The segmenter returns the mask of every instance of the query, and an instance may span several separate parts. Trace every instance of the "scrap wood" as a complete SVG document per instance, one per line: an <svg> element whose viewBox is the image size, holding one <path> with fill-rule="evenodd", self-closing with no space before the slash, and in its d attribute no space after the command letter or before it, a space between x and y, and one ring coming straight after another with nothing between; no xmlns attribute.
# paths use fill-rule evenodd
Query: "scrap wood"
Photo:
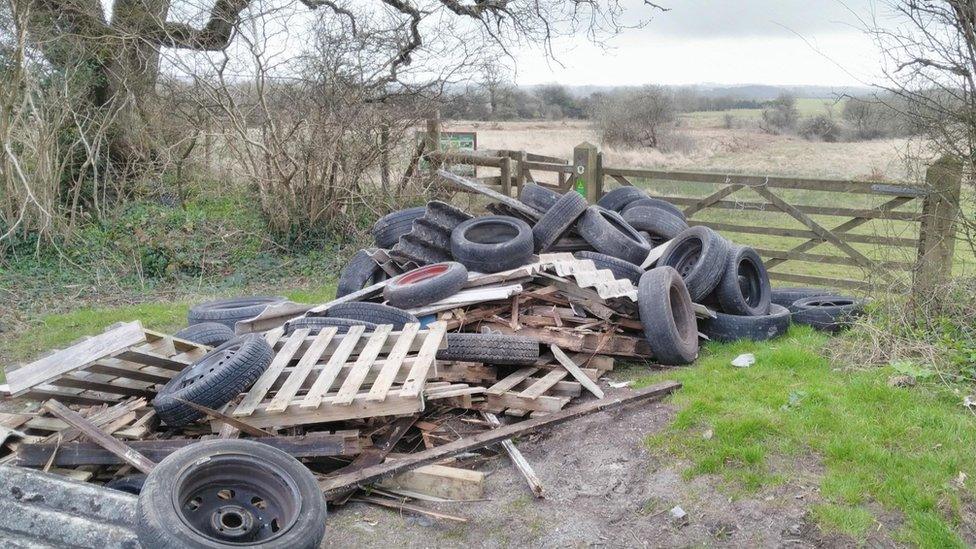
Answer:
<svg viewBox="0 0 976 549"><path fill-rule="evenodd" d="M408 312L418 317L460 307L495 301L502 301L521 293L524 289L520 283L502 286L488 286L465 289L439 301L415 308L407 309Z"/></svg>
<svg viewBox="0 0 976 549"><path fill-rule="evenodd" d="M43 465L48 460L52 460L54 465L61 467L74 467L84 465L120 465L129 462L96 442L72 442L57 444L22 444L18 446L14 463L19 466L36 467ZM329 456L351 456L359 454L361 450L358 432L348 432L334 433L315 432L300 436L278 436L250 438L250 440L272 446L297 458L305 458ZM195 438L170 439L131 441L127 445L131 450L140 454L151 461L158 462L177 450L200 440Z"/></svg>
<svg viewBox="0 0 976 549"><path fill-rule="evenodd" d="M465 523L469 520L466 518L432 511L400 501L397 501L375 497L367 496L357 496L350 501L366 503L380 506L402 511L424 515L433 518L448 520Z"/></svg>
<svg viewBox="0 0 976 549"><path fill-rule="evenodd" d="M376 485L381 488L414 493L455 501L472 501L484 499L484 482L486 475L482 472L436 464L432 464L385 479Z"/></svg>
<svg viewBox="0 0 976 549"><path fill-rule="evenodd" d="M320 486L329 498L357 486L362 486L382 479L391 475L414 469L453 456L475 449L481 448L543 428L557 425L593 413L616 408L633 403L660 399L680 388L682 384L672 381L665 381L628 394L612 398L596 400L542 417L530 419L519 423L504 426L470 438L463 438L451 443L413 454L404 459L370 466L361 469L328 476L320 481Z"/></svg>
<svg viewBox="0 0 976 549"><path fill-rule="evenodd" d="M196 410L222 423L242 432L258 437L273 437L277 435L270 432L253 426L244 421L232 417L202 405L176 397L172 397L177 401L187 405Z"/></svg>
<svg viewBox="0 0 976 549"><path fill-rule="evenodd" d="M143 473L149 474L156 464L145 456L129 447L124 443L100 430L96 425L57 401L51 400L44 403L44 408L74 427L105 449L114 454Z"/></svg>
<svg viewBox="0 0 976 549"><path fill-rule="evenodd" d="M329 476L339 476L352 474L383 463L387 456L415 422L420 418L417 414L399 418L390 425L390 431L370 447L365 449L348 465L333 472ZM355 491L355 487L348 487L343 490L338 489L333 492L328 499L335 504L343 505Z"/></svg>
<svg viewBox="0 0 976 549"><path fill-rule="evenodd" d="M551 345L551 351L558 362L584 387L598 398L604 398L604 394L597 384L592 380L577 366L573 360L569 357L556 345Z"/></svg>
<svg viewBox="0 0 976 549"><path fill-rule="evenodd" d="M501 441L500 444L516 468L526 481L535 497L540 498L544 498L544 489L534 470L517 447L516 447L511 439ZM481 415L492 428L497 428L501 427L501 423L495 415L489 412L482 412Z"/></svg>
<svg viewBox="0 0 976 549"><path fill-rule="evenodd" d="M129 412L141 409L147 405L147 401L143 398L139 398L120 403L110 407L98 410L85 417L86 420L96 427L101 428L128 414ZM56 429L49 429L57 431L44 439L44 442L52 442L58 439L62 440L66 442L71 441L84 434L82 430L65 421L58 419L58 425Z"/></svg>

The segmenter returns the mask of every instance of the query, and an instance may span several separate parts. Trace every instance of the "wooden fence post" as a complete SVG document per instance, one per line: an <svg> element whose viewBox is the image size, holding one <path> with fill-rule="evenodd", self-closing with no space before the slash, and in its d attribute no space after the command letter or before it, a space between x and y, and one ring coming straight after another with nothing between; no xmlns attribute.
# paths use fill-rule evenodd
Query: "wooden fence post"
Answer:
<svg viewBox="0 0 976 549"><path fill-rule="evenodd" d="M501 192L506 196L511 196L512 178L512 158L506 155L501 158L500 173Z"/></svg>
<svg viewBox="0 0 976 549"><path fill-rule="evenodd" d="M425 136L425 154L438 153L441 149L440 145L441 141L441 127L439 110L435 110L427 120L427 128ZM430 166L432 172L442 167L441 159L435 157L431 159Z"/></svg>
<svg viewBox="0 0 976 549"><path fill-rule="evenodd" d="M945 155L929 167L926 173L926 185L930 191L923 202L916 267L914 271L913 294L919 296L930 293L948 280L951 275L954 251L956 218L959 212L962 172L962 163L957 159Z"/></svg>
<svg viewBox="0 0 976 549"><path fill-rule="evenodd" d="M573 157L573 167L574 171L571 181L571 186L591 204L596 204L600 196L598 176L598 150L595 145L585 142L575 147Z"/></svg>
<svg viewBox="0 0 976 549"><path fill-rule="evenodd" d="M518 163L516 173L516 185L517 195L520 196L523 188L526 183L528 170L526 166L527 158L527 152L523 150L518 152Z"/></svg>

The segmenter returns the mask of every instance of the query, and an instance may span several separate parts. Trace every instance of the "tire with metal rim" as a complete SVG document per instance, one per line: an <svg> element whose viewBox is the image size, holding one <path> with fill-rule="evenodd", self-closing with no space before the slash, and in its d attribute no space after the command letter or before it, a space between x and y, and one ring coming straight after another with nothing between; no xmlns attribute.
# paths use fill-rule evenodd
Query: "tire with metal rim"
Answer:
<svg viewBox="0 0 976 549"><path fill-rule="evenodd" d="M401 309L378 303L366 302L349 302L335 305L327 309L324 314L326 317L371 323L375 325L393 325L394 329L402 329L405 324L418 323L417 317Z"/></svg>
<svg viewBox="0 0 976 549"><path fill-rule="evenodd" d="M657 267L668 266L677 270L684 280L692 299L697 302L710 294L718 285L723 275L730 244L723 238L707 227L697 226L684 231L673 239L656 263Z"/></svg>
<svg viewBox="0 0 976 549"><path fill-rule="evenodd" d="M349 329L355 326L365 326L367 330L372 330L376 328L376 324L366 321L341 318L314 316L310 317L307 316L287 321L283 326L285 336L295 332L296 330L305 328L310 330L308 335L316 335L326 328L333 327L338 327L337 333L342 334L347 333Z"/></svg>
<svg viewBox="0 0 976 549"><path fill-rule="evenodd" d="M621 214L625 214L628 210L639 207L648 207L660 209L668 212L679 218L683 221L687 221L686 216L682 210L676 206L665 200L651 197L644 197L629 203L622 209Z"/></svg>
<svg viewBox="0 0 976 549"><path fill-rule="evenodd" d="M535 252L540 253L546 252L564 235L572 228L582 214L586 211L587 205L586 199L574 191L569 191L562 196L543 216L533 228L534 248Z"/></svg>
<svg viewBox="0 0 976 549"><path fill-rule="evenodd" d="M366 250L359 250L349 261L341 272L337 286L336 297L342 297L360 290L368 286L386 279L386 274L382 269L370 256Z"/></svg>
<svg viewBox="0 0 976 549"><path fill-rule="evenodd" d="M287 300L283 297L271 296L248 297L224 299L201 303L191 307L187 315L188 325L193 325L208 322L215 322L223 324L233 330L236 322L254 317L261 313L269 305Z"/></svg>
<svg viewBox="0 0 976 549"><path fill-rule="evenodd" d="M219 409L252 385L271 363L273 351L264 338L256 334L247 334L233 339L214 349L184 369L159 390L152 403L158 417L166 424L174 427L187 425L203 417L203 414L180 400L191 402L213 409Z"/></svg>
<svg viewBox="0 0 976 549"><path fill-rule="evenodd" d="M578 259L592 261L598 270L610 270L616 279L621 280L629 280L636 285L639 281L644 272L639 266L629 262L608 255L590 251L579 251L573 255Z"/></svg>
<svg viewBox="0 0 976 549"><path fill-rule="evenodd" d="M421 267L400 275L389 281L384 289L384 297L391 305L405 309L425 306L451 296L460 291L467 281L468 274L466 269L462 264L455 262L444 262Z"/></svg>
<svg viewBox="0 0 976 549"><path fill-rule="evenodd" d="M211 322L205 322L190 326L179 331L175 334L175 337L196 343L216 347L235 337L234 330L221 323Z"/></svg>
<svg viewBox="0 0 976 549"><path fill-rule="evenodd" d="M728 255L723 276L715 292L715 296L723 312L734 315L751 316L760 316L768 314L771 301L771 289L768 274L761 258L755 250L749 247L733 245Z"/></svg>
<svg viewBox="0 0 976 549"><path fill-rule="evenodd" d="M439 350L436 356L437 360L453 361L476 362L488 364L509 365L530 365L535 363L539 358L540 353L539 342L532 338L500 334L458 333L446 333L447 348Z"/></svg>
<svg viewBox="0 0 976 549"><path fill-rule="evenodd" d="M374 225L371 232L377 247L387 249L393 247L403 235L408 234L411 230L413 221L420 218L426 213L426 206L421 206L392 212L380 218Z"/></svg>
<svg viewBox="0 0 976 549"><path fill-rule="evenodd" d="M630 186L622 186L608 192L598 200L597 205L602 207L619 213L629 204L641 199L649 198L647 194L642 190L636 187Z"/></svg>
<svg viewBox="0 0 976 549"><path fill-rule="evenodd" d="M836 333L849 327L855 318L863 314L865 301L854 297L833 295L825 295L806 298L795 301L792 308L793 312L793 323L809 325L818 330Z"/></svg>
<svg viewBox="0 0 976 549"><path fill-rule="evenodd" d="M180 449L162 460L148 476L137 501L137 535L143 547L158 549L200 549L254 547L301 549L317 548L326 534L326 502L314 476L301 462L282 451L262 443L246 440L218 440L198 442Z"/></svg>
<svg viewBox="0 0 976 549"><path fill-rule="evenodd" d="M703 319L700 323L700 330L712 340L722 342L730 342L744 339L756 341L765 341L785 334L790 324L790 312L784 307L771 303L769 314L758 316L747 316L733 315L720 312L716 312L716 318Z"/></svg>
<svg viewBox="0 0 976 549"><path fill-rule="evenodd" d="M577 229L582 237L601 253L627 261L639 266L647 258L651 248L648 242L616 212L597 206L591 206L585 211L578 224Z"/></svg>
<svg viewBox="0 0 976 549"><path fill-rule="evenodd" d="M691 300L682 278L672 267L659 267L646 272L641 278L638 288L638 302L639 314L645 337L657 362L666 365L679 365L691 363L697 358L699 347L697 323Z"/></svg>
<svg viewBox="0 0 976 549"><path fill-rule="evenodd" d="M484 273L492 273L510 270L529 263L533 253L533 235L531 227L523 221L512 217L502 216L485 216L471 219L460 224L451 232L451 251L454 258L469 270Z"/></svg>
<svg viewBox="0 0 976 549"><path fill-rule="evenodd" d="M549 210L559 199L561 195L559 193L537 184L531 183L527 183L522 188L519 198L521 202L534 209L543 213Z"/></svg>

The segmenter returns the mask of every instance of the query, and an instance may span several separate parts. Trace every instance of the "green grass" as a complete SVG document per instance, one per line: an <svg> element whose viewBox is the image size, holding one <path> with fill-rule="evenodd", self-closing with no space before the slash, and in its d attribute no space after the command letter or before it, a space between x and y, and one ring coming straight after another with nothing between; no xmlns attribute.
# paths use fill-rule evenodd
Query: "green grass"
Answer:
<svg viewBox="0 0 976 549"><path fill-rule="evenodd" d="M755 492L785 481L793 473L792 464L804 459L819 461L824 469L820 485L821 501L812 508L813 515L824 530L844 533L862 542L877 520L867 503L874 502L897 514L902 524L893 535L896 540L924 547L965 547L958 533L962 504L974 497L972 486L955 483L961 471L971 479L976 472L976 435L971 414L960 405L961 397L943 386L920 386L913 389L892 388L885 383L894 370L888 367L861 371L840 368L823 357L830 339L811 330L795 328L786 337L767 343L708 344L695 366L643 378L640 383L650 383L664 378L680 380L685 386L672 398L681 411L666 432L646 438L650 448L672 452L690 463L685 476L714 475L724 480L733 495ZM738 353L754 352L757 364L744 370L728 364ZM709 438L701 436L709 428L714 434Z"/></svg>
<svg viewBox="0 0 976 549"><path fill-rule="evenodd" d="M681 117L689 120L693 125L701 127L723 127L726 115L730 115L739 121L748 121L753 122L761 119L763 108L743 108L741 109L730 109L718 111L700 111L681 113ZM804 118L815 116L829 112L832 116L839 117L842 113L845 100L836 101L828 99L810 98L797 98L796 106L800 116Z"/></svg>

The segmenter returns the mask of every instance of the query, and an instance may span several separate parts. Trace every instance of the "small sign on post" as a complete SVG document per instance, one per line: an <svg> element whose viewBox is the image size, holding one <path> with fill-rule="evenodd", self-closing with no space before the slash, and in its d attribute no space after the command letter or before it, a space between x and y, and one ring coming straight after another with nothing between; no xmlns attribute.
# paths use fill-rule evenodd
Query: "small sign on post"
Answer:
<svg viewBox="0 0 976 549"><path fill-rule="evenodd" d="M443 152L464 153L473 152L477 150L477 132L440 132L439 145L439 151ZM466 165L450 165L449 170L453 173L467 177L477 177L477 170L476 166ZM418 131L415 138L418 145L427 139L427 132L422 132ZM429 171L430 167L429 163L425 159L421 161L420 168L425 171Z"/></svg>
<svg viewBox="0 0 976 549"><path fill-rule="evenodd" d="M598 178L598 150L596 146L585 142L574 148L573 163L572 188L586 199L591 204L596 204L600 197Z"/></svg>

